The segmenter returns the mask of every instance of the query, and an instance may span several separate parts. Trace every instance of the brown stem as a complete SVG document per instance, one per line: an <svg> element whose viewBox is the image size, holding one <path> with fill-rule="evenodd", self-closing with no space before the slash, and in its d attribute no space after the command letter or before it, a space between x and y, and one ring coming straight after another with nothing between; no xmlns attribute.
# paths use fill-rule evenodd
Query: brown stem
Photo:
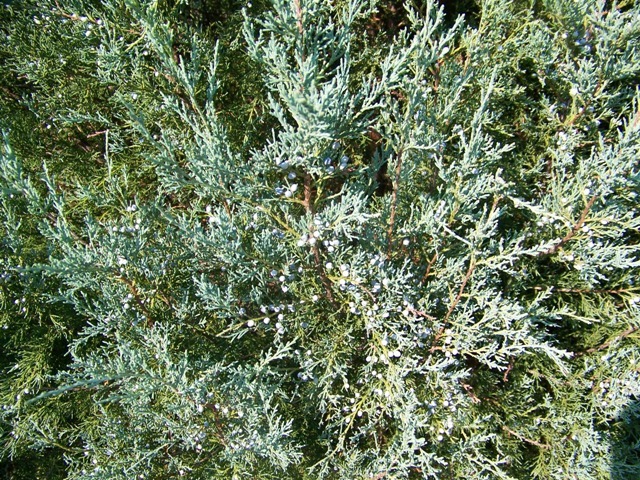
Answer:
<svg viewBox="0 0 640 480"><path fill-rule="evenodd" d="M16 101L20 101L22 100L20 96L11 91L7 88L3 86L0 86L0 91L1 91L6 95Z"/></svg>
<svg viewBox="0 0 640 480"><path fill-rule="evenodd" d="M537 286L532 288L537 291L541 291L545 290L550 287L556 292L566 293L593 294L607 294L620 295L631 292L637 289L590 289L586 288L582 289L576 288L557 288L554 286L544 287L546 286Z"/></svg>
<svg viewBox="0 0 640 480"><path fill-rule="evenodd" d="M318 244L314 244L312 248L316 270L323 286L328 300L337 308L337 305L331 291L331 283L326 274L322 266ZM314 216L313 183L313 179L310 173L306 172L304 179L304 196L303 205L307 214ZM293 0L297 21L297 26L302 42L304 37L303 14L300 0ZM302 72L300 74L302 80ZM305 58L303 52L303 59Z"/></svg>
<svg viewBox="0 0 640 480"><path fill-rule="evenodd" d="M164 303L171 309L173 309L173 304L170 296L168 297L162 292L161 291L157 291L157 295L160 300Z"/></svg>
<svg viewBox="0 0 640 480"><path fill-rule="evenodd" d="M223 197L222 202L226 212L230 219L231 217L232 219L232 214L230 206L228 201L225 197L224 199ZM224 190L225 186L223 185L221 185L223 188Z"/></svg>
<svg viewBox="0 0 640 480"><path fill-rule="evenodd" d="M446 314L444 321L446 323L459 302L461 298L467 283L471 276L475 268L475 259L471 258L469 266L461 285L458 293L452 304Z"/></svg>
<svg viewBox="0 0 640 480"><path fill-rule="evenodd" d="M152 327L155 322L152 317L150 312L144 303L138 290L133 282L127 278L123 276L117 277L124 283L126 284L140 309L143 313L145 315L147 327Z"/></svg>
<svg viewBox="0 0 640 480"><path fill-rule="evenodd" d="M438 258L438 252L436 251L431 259L428 264L427 267L426 271L422 278L421 283L424 284L428 277L431 271L433 265Z"/></svg>
<svg viewBox="0 0 640 480"><path fill-rule="evenodd" d="M550 447L549 445L545 444L543 444L534 440L529 439L521 435L516 432L505 426L503 426L503 430L512 435L525 442L543 449L549 449Z"/></svg>
<svg viewBox="0 0 640 480"><path fill-rule="evenodd" d="M443 321L443 323L438 332L434 338L433 345L430 349L430 353L432 353L438 349L437 344L443 333L448 323L449 318L458 304L462 296L467 283L471 276L475 268L475 259L471 258L468 269L464 277L461 285L457 295L448 310Z"/></svg>
<svg viewBox="0 0 640 480"><path fill-rule="evenodd" d="M593 102L596 98L601 92L604 86L600 81L595 87L593 94L589 98L584 104L582 108L582 112L580 112L571 118L569 122L568 121L568 126L573 126L577 120L578 120L584 115L588 108Z"/></svg>
<svg viewBox="0 0 640 480"><path fill-rule="evenodd" d="M86 135L86 138L91 138L99 135L104 134L108 132L108 130L104 130L100 131L97 131L93 133Z"/></svg>
<svg viewBox="0 0 640 480"><path fill-rule="evenodd" d="M434 95L437 99L438 88L439 90L440 78L440 72L441 66L443 62L441 58L434 66L431 70L431 72L433 76L433 89Z"/></svg>
<svg viewBox="0 0 640 480"><path fill-rule="evenodd" d="M313 215L314 213L314 208L312 200L312 195L313 191L312 184L312 177L310 173L306 173L304 179L304 196L303 205L305 209L308 214Z"/></svg>
<svg viewBox="0 0 640 480"><path fill-rule="evenodd" d="M640 123L640 109L638 109L638 110L631 125L631 128L635 128L634 129L638 127Z"/></svg>
<svg viewBox="0 0 640 480"><path fill-rule="evenodd" d="M508 367L505 372L503 376L503 380L506 384L508 381L508 376L511 371L513 368L515 360L516 359L512 357L510 360Z"/></svg>
<svg viewBox="0 0 640 480"><path fill-rule="evenodd" d="M336 308L338 307L332 294L331 287L331 283L327 276L322 266L319 249L317 244L313 244L313 251L316 270L319 276L324 287L327 298L332 304Z"/></svg>
<svg viewBox="0 0 640 480"><path fill-rule="evenodd" d="M217 338L204 330L194 325L189 325L189 326L192 330L206 338L208 340L212 343L217 344L219 343Z"/></svg>
<svg viewBox="0 0 640 480"><path fill-rule="evenodd" d="M540 253L539 256L551 255L557 252L560 248L562 246L572 239L576 233L580 230L584 223L587 215L598 197L599 196L595 195L589 201L583 210L580 217L578 221L568 233L563 237L559 243L550 248L544 252Z"/></svg>
<svg viewBox="0 0 640 480"><path fill-rule="evenodd" d="M596 347L593 347L582 352L577 352L574 357L579 357L588 354L597 352L605 349L609 347L613 343L626 337L637 331L639 327L631 326L626 330L619 335L611 339Z"/></svg>
<svg viewBox="0 0 640 480"><path fill-rule="evenodd" d="M397 206L397 196L399 187L399 183L402 166L402 149L398 153L398 158L395 171L395 177L393 183L392 195L391 202L391 211L388 230L387 231L387 240L388 244L387 253L387 258L389 258L391 254L393 235Z"/></svg>
<svg viewBox="0 0 640 480"><path fill-rule="evenodd" d="M317 243L312 246L312 250L314 258L315 267L318 275L324 288L327 299L337 308L331 289L331 283L326 274L323 268L318 244ZM313 184L313 180L310 173L306 173L304 179L304 196L303 205L307 214L314 216Z"/></svg>
<svg viewBox="0 0 640 480"><path fill-rule="evenodd" d="M303 36L304 32L303 24L302 19L302 10L300 2L300 0L294 0L295 14L296 12L298 30L301 36Z"/></svg>
<svg viewBox="0 0 640 480"><path fill-rule="evenodd" d="M412 307L408 307L407 310L417 316L418 316L431 320L436 320L436 318L422 311L416 309Z"/></svg>
<svg viewBox="0 0 640 480"><path fill-rule="evenodd" d="M477 397L473 391L473 387L470 385L465 383L461 383L461 385L467 392L471 398L473 403L477 403L476 404L481 402L479 398Z"/></svg>

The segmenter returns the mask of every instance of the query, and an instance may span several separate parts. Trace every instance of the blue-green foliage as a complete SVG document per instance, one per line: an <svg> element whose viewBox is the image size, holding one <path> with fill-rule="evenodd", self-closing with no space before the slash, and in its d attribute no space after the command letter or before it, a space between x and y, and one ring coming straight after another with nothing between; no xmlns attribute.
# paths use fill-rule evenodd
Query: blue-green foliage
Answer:
<svg viewBox="0 0 640 480"><path fill-rule="evenodd" d="M1 119L6 130L0 166L2 249L0 287L3 379L0 388L4 464L56 454L59 478L327 478L620 479L640 476L638 423L640 294L639 286L640 96L638 92L640 17L638 6L548 1L529 6L503 0L479 2L477 15L453 18L431 0L397 14L397 33L385 39L375 25L388 1L275 0L235 11L231 37L191 26L197 8L183 25L176 21L190 5L129 1L93 5L4 7L17 15L14 25L34 24L79 43L75 50L60 49L61 61L79 57L96 102L94 114L69 104L68 91L56 105L53 85L71 80L62 73L2 52L11 71L28 80L32 100L13 98L36 116L46 110L58 129L43 145L67 142L70 125L98 129L85 146L96 166L88 179L81 164L53 172L26 151L24 163L9 144L25 142L24 120ZM249 112L234 99L225 104L225 85L237 82L259 98ZM243 128L257 133L241 141Z"/></svg>

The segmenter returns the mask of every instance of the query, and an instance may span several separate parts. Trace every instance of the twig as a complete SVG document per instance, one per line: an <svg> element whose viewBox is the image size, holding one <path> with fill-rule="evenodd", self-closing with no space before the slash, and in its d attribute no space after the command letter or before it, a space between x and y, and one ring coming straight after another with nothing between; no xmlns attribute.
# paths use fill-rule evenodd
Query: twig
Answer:
<svg viewBox="0 0 640 480"><path fill-rule="evenodd" d="M402 165L403 153L401 149L398 153L398 158L395 171L395 177L393 183L392 195L391 202L391 211L388 230L387 232L388 236L387 242L388 242L387 254L387 258L389 258L391 254L392 244L392 239L395 221L397 206L397 195L399 187L399 183Z"/></svg>
<svg viewBox="0 0 640 480"><path fill-rule="evenodd" d="M103 134L107 133L109 131L107 130L101 130L103 131L99 131L86 135L87 140L89 138L90 138Z"/></svg>
<svg viewBox="0 0 640 480"><path fill-rule="evenodd" d="M539 256L551 255L555 253L559 250L561 246L565 244L572 239L574 235L578 232L583 225L590 210L593 205L598 197L597 195L593 195L583 210L580 217L578 221L568 233L562 238L560 242L555 245L544 252L540 253Z"/></svg>
<svg viewBox="0 0 640 480"><path fill-rule="evenodd" d="M328 300L337 308L337 305L331 291L331 282L327 277L322 265L319 247L317 243L312 246L312 249L316 270L323 286ZM303 205L307 214L313 216L315 211L313 198L312 177L310 173L306 173L304 179L304 196Z"/></svg>
<svg viewBox="0 0 640 480"><path fill-rule="evenodd" d="M473 391L473 387L470 385L465 383L461 383L461 385L471 398L473 403L480 403L481 401L475 394Z"/></svg>
<svg viewBox="0 0 640 480"><path fill-rule="evenodd" d="M312 177L310 173L306 173L304 179L304 196L303 205L305 209L308 214L313 215L314 211L312 200Z"/></svg>
<svg viewBox="0 0 640 480"><path fill-rule="evenodd" d="M549 449L550 447L549 445L545 444L543 444L534 440L529 439L521 435L516 432L505 426L502 426L503 430L512 435L525 442L543 449Z"/></svg>
<svg viewBox="0 0 640 480"><path fill-rule="evenodd" d="M324 287L327 298L331 302L333 306L337 308L338 306L336 303L331 291L331 283L326 274L322 266L320 256L318 245L314 243L313 247L313 251L316 269L319 276Z"/></svg>
<svg viewBox="0 0 640 480"><path fill-rule="evenodd" d="M138 290L133 282L124 276L120 275L118 278L124 283L126 284L138 306L145 316L146 322L147 327L152 327L155 322L152 317L150 312L144 303Z"/></svg>
<svg viewBox="0 0 640 480"><path fill-rule="evenodd" d="M11 91L7 88L3 86L0 86L0 90L6 95L16 101L20 101L22 100L20 96Z"/></svg>
<svg viewBox="0 0 640 480"><path fill-rule="evenodd" d="M434 95L437 99L437 97L440 81L440 73L441 65L443 64L443 60L441 59L430 69L430 73L432 74L434 80L433 81L433 89Z"/></svg>
<svg viewBox="0 0 640 480"><path fill-rule="evenodd" d="M597 97L601 91L603 86L599 81L594 91L587 102L583 105L582 110L575 115L569 119L568 126L571 126L584 115L587 110L589 106L593 101L593 99Z"/></svg>
<svg viewBox="0 0 640 480"><path fill-rule="evenodd" d="M408 307L407 310L417 316L418 316L431 320L436 320L436 318L422 311L416 309L412 307Z"/></svg>
<svg viewBox="0 0 640 480"><path fill-rule="evenodd" d="M444 321L446 323L459 302L461 298L467 283L471 276L475 268L475 259L472 257L467 271L461 285L458 293L452 304L446 314Z"/></svg>
<svg viewBox="0 0 640 480"><path fill-rule="evenodd" d="M438 252L436 251L433 256L431 260L429 262L425 273L422 278L421 283L424 284L430 273L433 265L438 258Z"/></svg>
<svg viewBox="0 0 640 480"><path fill-rule="evenodd" d="M228 201L226 198L222 198L222 202L226 212L229 217L229 218L233 218L232 212ZM223 188L224 190L225 186L223 185L221 185ZM219 182L222 184L222 181Z"/></svg>
<svg viewBox="0 0 640 480"><path fill-rule="evenodd" d="M303 36L304 32L303 24L302 19L302 10L300 2L300 0L294 0L295 14L296 12L298 30L301 36Z"/></svg>
<svg viewBox="0 0 640 480"><path fill-rule="evenodd" d="M505 372L503 376L503 380L506 384L508 381L508 376L511 371L512 370L514 365L515 359L513 356L510 360L508 367Z"/></svg>
<svg viewBox="0 0 640 480"><path fill-rule="evenodd" d="M532 288L536 291L542 291L552 287L555 292L567 293L592 294L604 294L623 295L621 294L632 292L637 290L637 288L625 289L592 289L586 288L582 289L578 288L557 288L554 286L536 286Z"/></svg>
<svg viewBox="0 0 640 480"><path fill-rule="evenodd" d="M638 330L638 327L632 326L626 330L619 335L605 342L599 346L590 348L585 351L575 353L575 357L579 357L588 354L597 352L605 349L609 347L613 343L622 339L630 335Z"/></svg>
<svg viewBox="0 0 640 480"><path fill-rule="evenodd" d="M438 332L434 338L433 345L430 349L431 354L432 353L439 348L436 345L442 335L448 323L449 318L458 304L462 296L467 283L471 276L475 268L476 263L474 258L472 257L470 261L468 269L464 277L461 285L457 295L448 310L443 321L443 323Z"/></svg>
<svg viewBox="0 0 640 480"><path fill-rule="evenodd" d="M631 123L631 127L635 129L636 128L640 125L640 109L638 109L634 118L633 122Z"/></svg>
<svg viewBox="0 0 640 480"><path fill-rule="evenodd" d="M55 2L57 9L58 13L62 16L73 21L79 21L83 23L85 22L89 22L99 26L104 25L97 20L88 16L81 16L75 13L69 14L62 10L62 8L57 0ZM133 33L140 34L137 32L132 32Z"/></svg>
<svg viewBox="0 0 640 480"><path fill-rule="evenodd" d="M336 308L337 306L331 291L331 283L327 277L321 264L320 254L318 244L312 246L316 270L324 287L327 298ZM306 172L304 179L304 196L303 205L307 214L314 216L313 188L313 179L310 173ZM303 13L300 0L294 0L294 6L297 19L297 26L301 39L303 51L302 58L305 59L303 38L304 40ZM300 72L301 81L303 77L302 72ZM301 85L301 89L304 89L304 85Z"/></svg>
<svg viewBox="0 0 640 480"><path fill-rule="evenodd" d="M204 330L194 325L188 325L192 330L201 335L211 342L215 344L219 344L218 339Z"/></svg>

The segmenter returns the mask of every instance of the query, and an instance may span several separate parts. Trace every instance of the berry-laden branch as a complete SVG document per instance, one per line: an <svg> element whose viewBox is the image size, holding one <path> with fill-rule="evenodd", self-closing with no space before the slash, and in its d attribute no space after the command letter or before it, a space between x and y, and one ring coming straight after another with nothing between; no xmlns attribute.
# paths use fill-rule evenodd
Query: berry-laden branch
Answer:
<svg viewBox="0 0 640 480"><path fill-rule="evenodd" d="M331 282L328 278L323 268L318 244L317 243L312 246L312 249L316 271L324 288L327 299L331 302L333 306L337 308L337 306L331 290ZM306 173L304 179L304 196L303 205L307 214L313 216L315 212L313 194L313 179L311 173Z"/></svg>
<svg viewBox="0 0 640 480"><path fill-rule="evenodd" d="M135 285L135 283L124 276L120 274L117 278L126 284L133 298L145 317L147 327L151 327L154 325L155 321L147 307L142 296Z"/></svg>

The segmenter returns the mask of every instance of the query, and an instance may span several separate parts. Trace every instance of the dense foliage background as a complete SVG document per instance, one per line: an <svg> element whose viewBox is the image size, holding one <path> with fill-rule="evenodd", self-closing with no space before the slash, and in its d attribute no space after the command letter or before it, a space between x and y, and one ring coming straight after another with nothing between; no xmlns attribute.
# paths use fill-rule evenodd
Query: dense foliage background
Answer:
<svg viewBox="0 0 640 480"><path fill-rule="evenodd" d="M0 475L9 479L255 478L640 479L640 211L640 92L640 7L634 0L617 3L587 0L400 2L385 0L17 1L6 1L0 11L0 126L4 135L0 159Z"/></svg>

